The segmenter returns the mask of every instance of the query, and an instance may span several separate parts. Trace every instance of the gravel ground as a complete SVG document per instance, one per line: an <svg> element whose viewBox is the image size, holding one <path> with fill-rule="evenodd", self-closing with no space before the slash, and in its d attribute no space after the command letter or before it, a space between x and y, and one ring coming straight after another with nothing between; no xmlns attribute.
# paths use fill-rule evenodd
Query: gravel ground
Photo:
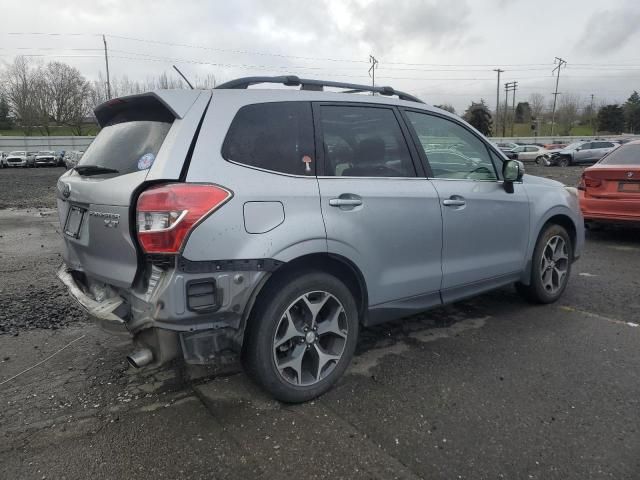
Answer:
<svg viewBox="0 0 640 480"><path fill-rule="evenodd" d="M58 167L45 167L41 168L8 168L0 169L0 209L11 208L55 208L55 191L57 180L64 172L64 168Z"/></svg>

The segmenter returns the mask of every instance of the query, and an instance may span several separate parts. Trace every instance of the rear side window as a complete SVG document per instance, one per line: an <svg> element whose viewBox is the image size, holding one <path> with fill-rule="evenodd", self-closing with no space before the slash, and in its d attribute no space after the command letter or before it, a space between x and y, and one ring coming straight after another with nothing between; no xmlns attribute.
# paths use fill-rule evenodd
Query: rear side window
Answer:
<svg viewBox="0 0 640 480"><path fill-rule="evenodd" d="M405 139L393 110L386 108L351 106L321 106L320 114L325 160L325 176L386 177L415 177L416 173L410 155Z"/></svg>
<svg viewBox="0 0 640 480"><path fill-rule="evenodd" d="M631 165L640 166L640 144L631 144L622 146L614 150L600 161L599 164L614 165Z"/></svg>
<svg viewBox="0 0 640 480"><path fill-rule="evenodd" d="M223 144L222 154L225 159L245 165L287 174L304 175L315 175L313 127L310 102L274 102L249 105L242 107L233 120Z"/></svg>

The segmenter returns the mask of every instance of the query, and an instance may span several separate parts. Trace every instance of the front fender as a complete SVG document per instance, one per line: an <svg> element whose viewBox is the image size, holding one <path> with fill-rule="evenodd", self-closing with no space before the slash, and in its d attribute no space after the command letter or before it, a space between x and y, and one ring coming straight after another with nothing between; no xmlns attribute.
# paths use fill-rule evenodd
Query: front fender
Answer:
<svg viewBox="0 0 640 480"><path fill-rule="evenodd" d="M531 234L527 254L527 264L521 282L528 284L531 272L531 263L536 243L545 225L551 221L570 222L575 232L574 251L574 260L580 257L584 244L584 221L580 210L577 196L566 188L547 186L540 184L526 185L530 198L537 200L531 202L531 221L530 230Z"/></svg>

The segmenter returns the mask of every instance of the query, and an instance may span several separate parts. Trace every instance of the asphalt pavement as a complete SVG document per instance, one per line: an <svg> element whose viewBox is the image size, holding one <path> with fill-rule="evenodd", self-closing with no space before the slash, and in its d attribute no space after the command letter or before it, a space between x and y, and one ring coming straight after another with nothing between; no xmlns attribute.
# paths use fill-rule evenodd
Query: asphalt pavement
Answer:
<svg viewBox="0 0 640 480"><path fill-rule="evenodd" d="M210 370L173 365L155 370L131 370L123 359L130 347L127 340L100 332L68 299L53 276L60 259L52 186L62 169L0 170L0 299L0 478L98 478L361 478L568 479L640 477L640 275L640 230L614 229L588 233L585 253L575 265L566 294L555 305L533 306L522 301L509 287L460 303L362 331L353 365L333 390L316 401L294 406L277 403L255 387L234 364ZM575 184L582 169L528 167L529 171Z"/></svg>

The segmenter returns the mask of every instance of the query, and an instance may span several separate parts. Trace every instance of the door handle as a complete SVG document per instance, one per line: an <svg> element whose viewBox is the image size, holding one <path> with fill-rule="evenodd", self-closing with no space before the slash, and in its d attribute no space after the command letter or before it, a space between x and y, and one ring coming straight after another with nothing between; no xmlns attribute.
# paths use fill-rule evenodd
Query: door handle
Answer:
<svg viewBox="0 0 640 480"><path fill-rule="evenodd" d="M344 206L351 207L359 206L363 203L361 199L341 198L334 198L329 200L329 205L335 207L340 207Z"/></svg>
<svg viewBox="0 0 640 480"><path fill-rule="evenodd" d="M451 198L443 201L443 205L448 206L462 206L466 205L466 204L465 200L459 199L455 199Z"/></svg>

